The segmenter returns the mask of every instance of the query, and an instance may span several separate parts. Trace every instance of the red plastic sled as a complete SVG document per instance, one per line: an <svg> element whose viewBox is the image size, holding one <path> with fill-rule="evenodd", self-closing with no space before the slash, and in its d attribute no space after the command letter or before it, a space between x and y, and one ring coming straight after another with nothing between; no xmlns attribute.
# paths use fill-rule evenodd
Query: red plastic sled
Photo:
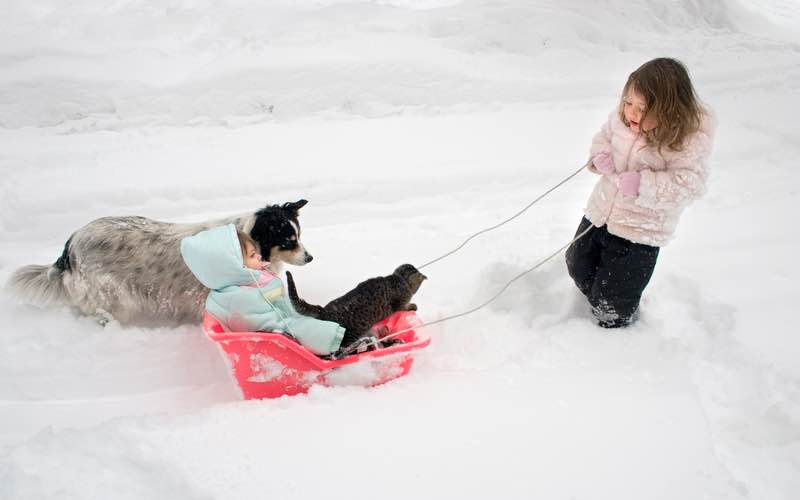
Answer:
<svg viewBox="0 0 800 500"><path fill-rule="evenodd" d="M404 343L335 360L321 359L293 340L279 333L263 332L226 332L217 319L207 312L204 316L203 328L207 336L219 345L229 361L234 375L245 399L275 398L285 395L293 395L307 392L312 385L317 384L328 386L348 385L375 386L407 374L412 366L414 351L427 346L431 338L419 336L414 329L397 336ZM381 336L421 325L421 322L414 312L402 310L375 325L372 329Z"/></svg>

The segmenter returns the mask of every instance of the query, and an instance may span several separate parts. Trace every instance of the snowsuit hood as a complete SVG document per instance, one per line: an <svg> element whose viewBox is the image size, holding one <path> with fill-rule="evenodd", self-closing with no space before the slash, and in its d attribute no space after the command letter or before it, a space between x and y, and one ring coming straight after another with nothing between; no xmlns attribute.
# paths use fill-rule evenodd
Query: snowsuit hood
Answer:
<svg viewBox="0 0 800 500"><path fill-rule="evenodd" d="M285 295L282 281L268 270L259 271L245 268L235 227L228 225L207 230L181 240L181 253L187 266L202 284L211 289L206 301L206 310L216 318L230 332L269 331L287 333L312 352L319 355L331 354L339 349L345 329L336 323L303 316L296 312Z"/></svg>
<svg viewBox="0 0 800 500"><path fill-rule="evenodd" d="M235 227L231 224L200 232L194 236L185 238L181 242L181 251L183 258L197 279L206 287L213 290L219 290L231 285L248 285L254 281L253 275L259 272L245 268L240 246Z"/></svg>

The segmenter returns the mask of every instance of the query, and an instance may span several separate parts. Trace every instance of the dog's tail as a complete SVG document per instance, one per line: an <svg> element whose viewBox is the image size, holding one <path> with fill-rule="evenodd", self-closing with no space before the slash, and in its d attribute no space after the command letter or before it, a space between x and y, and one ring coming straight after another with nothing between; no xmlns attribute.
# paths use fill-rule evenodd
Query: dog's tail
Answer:
<svg viewBox="0 0 800 500"><path fill-rule="evenodd" d="M69 297L61 276L62 272L53 266L41 265L29 265L17 269L10 277L7 286L16 296L28 303L44 306L65 304L69 302Z"/></svg>
<svg viewBox="0 0 800 500"><path fill-rule="evenodd" d="M323 313L323 307L316 305L310 304L299 298L293 278L290 272L287 271L288 294L291 302L297 312L302 315L317 318Z"/></svg>
<svg viewBox="0 0 800 500"><path fill-rule="evenodd" d="M71 269L70 252L71 237L65 245L63 253L55 263L49 266L45 265L30 265L19 268L11 276L6 286L19 298L29 303L45 306L65 304L69 303L69 294L63 283L62 274Z"/></svg>

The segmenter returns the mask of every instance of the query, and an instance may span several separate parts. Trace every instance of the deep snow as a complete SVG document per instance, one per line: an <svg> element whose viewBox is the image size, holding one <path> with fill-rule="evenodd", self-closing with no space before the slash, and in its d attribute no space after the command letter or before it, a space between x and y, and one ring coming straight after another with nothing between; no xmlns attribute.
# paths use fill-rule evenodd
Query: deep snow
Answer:
<svg viewBox="0 0 800 500"><path fill-rule="evenodd" d="M790 499L800 488L800 340L793 333L800 275L795 264L800 92L800 4L790 0L645 2L392 0L382 1L89 1L6 4L0 36L0 283L23 264L53 262L72 231L98 216L136 214L172 221L193 221L251 210L269 202L310 199L301 213L304 243L315 256L313 264L294 270L307 299L320 302L340 294L365 277L389 273L399 262L425 263L457 245L469 234L506 218L577 168L630 71L649 58L666 54L686 61L701 97L717 111L719 126L708 195L685 213L674 242L665 248L644 299L641 322L622 332L595 328L560 259L521 280L487 310L430 328L433 342L407 377L378 388L314 388L308 396L241 402L222 359L196 327L152 330L99 325L64 310L40 310L0 296L0 498L10 498L365 498L546 498L627 499L723 498ZM415 299L428 320L469 309L571 238L594 180L584 172L515 221L425 271L429 277Z"/></svg>

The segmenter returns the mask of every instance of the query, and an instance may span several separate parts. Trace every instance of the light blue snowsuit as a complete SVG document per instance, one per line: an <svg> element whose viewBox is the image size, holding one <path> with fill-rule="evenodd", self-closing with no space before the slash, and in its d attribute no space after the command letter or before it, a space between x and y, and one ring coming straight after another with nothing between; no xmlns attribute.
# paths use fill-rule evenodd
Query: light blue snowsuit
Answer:
<svg viewBox="0 0 800 500"><path fill-rule="evenodd" d="M330 354L339 349L345 330L339 324L300 315L294 310L284 292L282 281L268 271L257 271L244 267L242 254L235 227L230 224L200 232L181 241L181 253L186 264L201 283L211 290L206 301L206 309L230 331L273 331L289 333L311 352L320 355Z"/></svg>

